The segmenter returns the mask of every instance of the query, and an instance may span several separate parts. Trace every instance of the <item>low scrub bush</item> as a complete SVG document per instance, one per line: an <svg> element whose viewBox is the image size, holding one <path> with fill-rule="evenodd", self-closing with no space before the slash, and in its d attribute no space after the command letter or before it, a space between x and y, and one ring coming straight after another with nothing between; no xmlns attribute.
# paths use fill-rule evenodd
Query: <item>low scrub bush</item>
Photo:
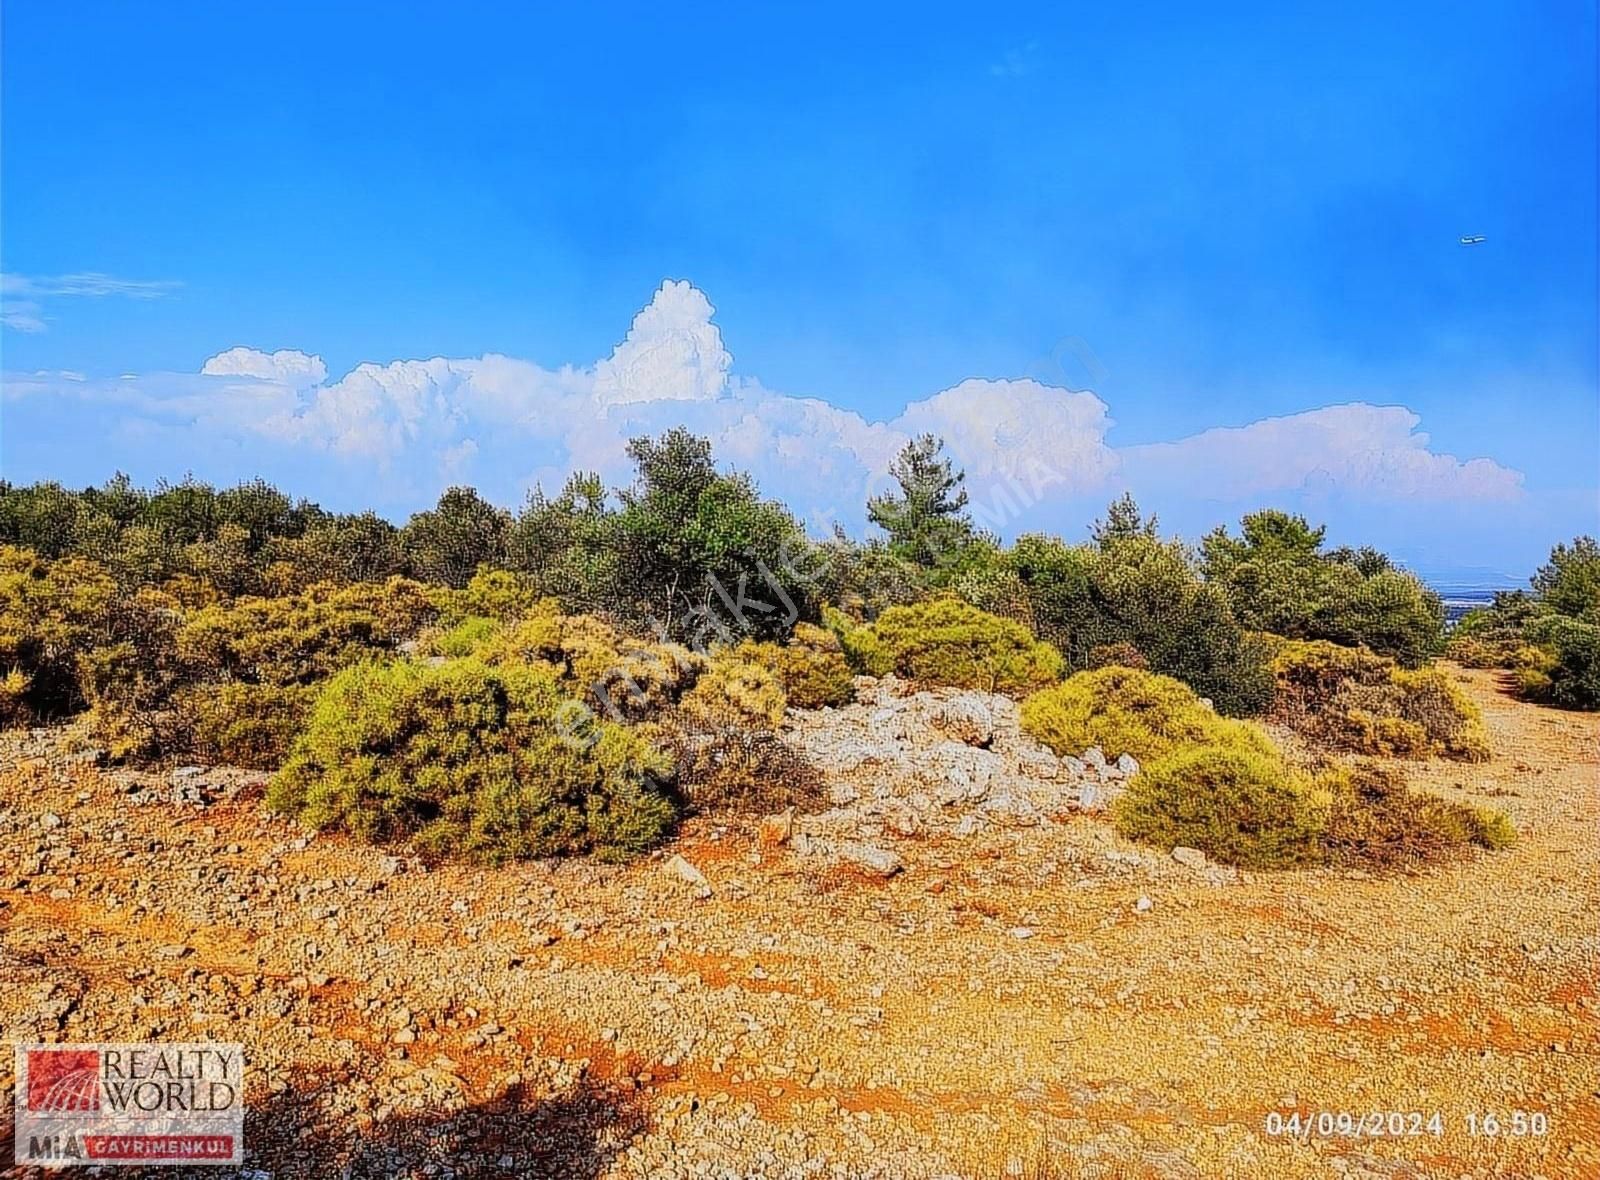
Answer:
<svg viewBox="0 0 1600 1180"><path fill-rule="evenodd" d="M87 558L71 557L50 561L27 549L0 545L0 675L10 687L0 699L0 725L25 724L70 713L85 704L78 680L78 658L121 637L114 633L112 611L118 600L118 587L102 566Z"/></svg>
<svg viewBox="0 0 1600 1180"><path fill-rule="evenodd" d="M1470 845L1493 850L1506 847L1515 841L1515 832L1504 814L1454 803L1426 793L1411 791L1398 773L1376 765L1361 763L1333 768L1317 778L1331 800L1328 822L1321 839L1325 856L1331 863L1397 869L1438 858Z"/></svg>
<svg viewBox="0 0 1600 1180"><path fill-rule="evenodd" d="M190 616L178 634L179 652L195 679L226 677L262 684L307 684L327 677L354 661L393 651L436 619L440 613L439 590L406 579L392 578L383 583L317 584L298 594L280 598L247 597L201 609Z"/></svg>
<svg viewBox="0 0 1600 1180"><path fill-rule="evenodd" d="M489 646L504 629L504 625L497 619L473 614L429 638L423 648L430 654L451 658L461 658L469 656Z"/></svg>
<svg viewBox="0 0 1600 1180"><path fill-rule="evenodd" d="M1491 755L1478 708L1437 668L1408 669L1363 648L1347 648L1321 640L1287 642L1279 648L1272 665L1277 680L1276 717L1310 739L1327 747L1365 754L1417 758L1439 756L1465 761L1483 761Z"/></svg>
<svg viewBox="0 0 1600 1180"><path fill-rule="evenodd" d="M1328 793L1304 773L1289 768L1277 754L1220 744L1180 748L1142 769L1115 802L1112 813L1118 830L1128 837L1167 848L1186 846L1200 849L1218 861L1250 869L1285 868L1318 860L1321 852L1320 837L1327 824L1330 802Z"/></svg>
<svg viewBox="0 0 1600 1180"><path fill-rule="evenodd" d="M1524 693L1530 699L1564 708L1587 710L1600 709L1600 625L1566 616L1550 616L1529 627L1529 637L1538 656L1521 656L1532 665L1528 670L1537 674L1518 677Z"/></svg>
<svg viewBox="0 0 1600 1180"><path fill-rule="evenodd" d="M1250 723L1223 718L1202 702L1189 687L1170 677L1117 665L1076 674L1061 684L1035 693L1022 703L1021 727L1060 755L1078 755L1091 746L1098 746L1109 759L1127 753L1143 764L1182 746L1219 745L1267 754L1274 749L1265 734Z"/></svg>
<svg viewBox="0 0 1600 1180"><path fill-rule="evenodd" d="M1089 669L1095 669L1117 666L1143 670L1149 667L1148 661L1141 651L1132 643L1124 641L1099 645L1089 650L1087 662Z"/></svg>
<svg viewBox="0 0 1600 1180"><path fill-rule="evenodd" d="M696 810L764 814L793 806L803 811L816 810L821 804L823 789L821 776L801 752L772 732L739 725L709 725L690 723L688 728L674 728L665 742L678 771L678 790Z"/></svg>
<svg viewBox="0 0 1600 1180"><path fill-rule="evenodd" d="M735 649L716 653L691 690L683 696L679 706L683 714L698 723L714 727L737 727L771 730L782 724L788 702L782 683L774 672Z"/></svg>
<svg viewBox="0 0 1600 1180"><path fill-rule="evenodd" d="M76 654L75 666L79 695L87 707L90 732L114 761L147 759L183 748L186 738L170 707L171 695L184 674L177 656L175 636L181 621L181 607L171 596L159 590L143 588L110 602L100 622L100 643Z"/></svg>
<svg viewBox="0 0 1600 1180"><path fill-rule="evenodd" d="M472 651L488 664L538 663L553 670L564 690L610 719L637 721L656 717L676 703L697 681L709 662L706 658L673 643L650 644L622 636L609 623L589 615L562 615L548 599L536 614L491 635Z"/></svg>
<svg viewBox="0 0 1600 1180"><path fill-rule="evenodd" d="M1019 695L1059 680L1065 663L1057 649L1038 640L1020 623L995 616L952 597L886 609L873 624L855 625L838 612L829 612L824 618L835 631L852 666L867 674L881 676L891 673L916 683L959 687Z"/></svg>
<svg viewBox="0 0 1600 1180"><path fill-rule="evenodd" d="M507 570L480 568L464 588L450 598L453 611L467 617L482 617L505 623L538 613L551 613L555 604L542 593L536 581L527 575Z"/></svg>
<svg viewBox="0 0 1600 1180"><path fill-rule="evenodd" d="M311 711L318 689L316 685L252 684L238 680L187 687L179 692L175 712L183 720L192 752L207 762L262 769L275 769L282 765Z"/></svg>
<svg viewBox="0 0 1600 1180"><path fill-rule="evenodd" d="M837 636L826 629L801 622L796 626L788 643L745 641L736 650L742 658L767 668L779 679L790 705L798 708L811 709L849 704L855 697L853 675Z"/></svg>
<svg viewBox="0 0 1600 1180"><path fill-rule="evenodd" d="M409 661L356 664L323 685L303 732L269 790L269 804L317 828L345 831L376 842L412 837L425 852L498 862L506 859L590 853L613 860L642 852L665 838L675 821L676 806L660 786L669 764L642 734L618 724L580 717L550 669L463 659L432 666Z"/></svg>

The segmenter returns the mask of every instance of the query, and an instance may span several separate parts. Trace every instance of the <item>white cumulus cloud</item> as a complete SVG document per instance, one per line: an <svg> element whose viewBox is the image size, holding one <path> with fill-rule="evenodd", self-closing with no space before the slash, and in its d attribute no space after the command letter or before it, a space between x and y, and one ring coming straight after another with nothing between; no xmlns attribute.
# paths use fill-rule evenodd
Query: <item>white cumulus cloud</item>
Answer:
<svg viewBox="0 0 1600 1180"><path fill-rule="evenodd" d="M551 490L572 470L597 470L613 484L628 479L627 439L680 424L711 439L719 462L750 471L766 493L786 500L819 532L835 521L859 530L867 496L885 486L889 464L908 438L927 432L941 437L964 470L979 523L1007 532L1020 524L1074 531L1097 504L1126 487L1153 506L1200 502L1236 505L1265 497L1328 493L1375 502L1480 504L1512 500L1521 494L1521 475L1486 458L1464 460L1433 450L1416 414L1401 406L1336 405L1155 444L1118 448L1111 443L1111 409L1098 396L1025 379L969 379L910 403L880 421L822 400L787 396L749 377L735 377L708 297L688 283L665 281L609 355L588 365L552 369L504 355L363 363L331 382L322 358L304 351L233 347L206 360L198 374L148 374L104 381L60 374L9 374L3 386L7 399L27 399L32 422L54 421L63 434L79 429L84 406L101 413L101 426L129 439L160 438L161 475L191 467L217 480L248 478L281 461L283 470L324 472L323 486L389 505L419 508L450 482L476 482L493 498L515 502L536 480Z"/></svg>
<svg viewBox="0 0 1600 1180"><path fill-rule="evenodd" d="M723 346L720 331L710 320L714 310L706 296L687 281L667 281L657 290L649 305L636 315L624 341L595 369L594 398L606 405L663 400L713 400L723 393L733 358Z"/></svg>
<svg viewBox="0 0 1600 1180"><path fill-rule="evenodd" d="M230 376L247 376L280 383L297 389L314 387L324 382L327 376L326 365L321 357L287 349L269 353L246 347L234 347L207 359L200 370L203 375Z"/></svg>
<svg viewBox="0 0 1600 1180"><path fill-rule="evenodd" d="M1122 451L1130 484L1183 487L1212 500L1244 500L1276 492L1340 493L1356 498L1408 500L1505 501L1520 495L1522 474L1482 457L1466 461L1429 449L1429 435L1417 430L1421 418L1404 406L1379 406L1356 402L1261 420L1238 428L1214 428L1174 442L1131 447Z"/></svg>

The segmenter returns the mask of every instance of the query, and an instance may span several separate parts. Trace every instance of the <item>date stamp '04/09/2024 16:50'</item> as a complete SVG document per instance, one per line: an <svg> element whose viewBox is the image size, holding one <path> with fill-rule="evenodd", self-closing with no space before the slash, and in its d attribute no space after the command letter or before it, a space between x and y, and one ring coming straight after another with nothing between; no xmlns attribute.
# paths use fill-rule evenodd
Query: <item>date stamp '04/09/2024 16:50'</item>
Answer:
<svg viewBox="0 0 1600 1180"><path fill-rule="evenodd" d="M1541 1138L1549 1134L1549 1116L1543 1111L1517 1109L1504 1111L1470 1111L1457 1117L1448 1117L1440 1111L1399 1110L1316 1110L1272 1111L1265 1116L1263 1128L1268 1137L1301 1140L1317 1138L1439 1138L1464 1132L1473 1138Z"/></svg>

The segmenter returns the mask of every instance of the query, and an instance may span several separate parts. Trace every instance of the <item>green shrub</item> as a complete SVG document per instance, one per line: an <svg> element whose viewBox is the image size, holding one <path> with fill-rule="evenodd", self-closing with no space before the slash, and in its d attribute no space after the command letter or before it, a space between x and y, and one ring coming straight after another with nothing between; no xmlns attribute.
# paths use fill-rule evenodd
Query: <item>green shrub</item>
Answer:
<svg viewBox="0 0 1600 1180"><path fill-rule="evenodd" d="M894 674L920 684L945 685L1003 693L1022 693L1058 681L1065 666L1056 649L1035 639L1022 624L992 615L955 598L942 598L928 602L889 608L871 625L854 626L836 611L826 615L852 665L868 675Z"/></svg>
<svg viewBox="0 0 1600 1180"><path fill-rule="evenodd" d="M1238 619L1245 627L1298 639L1327 640L1350 646L1364 646L1408 666L1418 666L1441 647L1444 621L1442 601L1413 575L1394 569L1388 558L1372 549L1324 551L1324 527L1312 527L1305 518L1272 509L1245 515L1238 539L1219 527L1202 540L1202 568L1208 581L1226 591Z"/></svg>
<svg viewBox="0 0 1600 1180"><path fill-rule="evenodd" d="M1058 647L1074 672L1095 666L1092 656L1099 648L1131 643L1151 670L1182 680L1227 715L1249 715L1271 703L1272 681L1260 643L1241 628L1222 588L1202 582L1184 545L1156 539L1151 526L1137 519L1137 509L1119 502L1095 545L1070 546L1056 538L1031 535L1018 539L1010 558L1026 590L1029 614L1038 635Z"/></svg>
<svg viewBox="0 0 1600 1180"><path fill-rule="evenodd" d="M1524 692L1529 698L1560 707L1585 710L1600 709L1600 626L1577 618L1552 616L1528 627L1528 635L1538 646L1541 656L1532 668L1543 678L1524 685Z"/></svg>
<svg viewBox="0 0 1600 1180"><path fill-rule="evenodd" d="M232 680L191 686L179 691L175 710L186 726L191 751L207 762L261 769L277 769L284 761L309 716L318 691L317 685L254 684Z"/></svg>
<svg viewBox="0 0 1600 1180"><path fill-rule="evenodd" d="M1491 754L1478 707L1438 668L1407 669L1364 648L1348 648L1320 640L1287 642L1280 646L1271 664L1278 683L1275 716L1310 739L1328 747L1366 754L1417 758L1439 756L1465 761L1483 761Z"/></svg>
<svg viewBox="0 0 1600 1180"><path fill-rule="evenodd" d="M798 708L812 709L849 704L855 697L853 676L837 636L828 630L802 622L796 626L787 644L747 641L735 649L741 658L759 664L774 673L782 685L789 704Z"/></svg>
<svg viewBox="0 0 1600 1180"><path fill-rule="evenodd" d="M225 677L263 684L305 684L327 677L353 661L393 651L439 616L439 597L426 586L406 579L392 578L383 583L318 584L297 595L283 598L247 597L197 610L178 632L178 650L196 679Z"/></svg>
<svg viewBox="0 0 1600 1180"><path fill-rule="evenodd" d="M709 726L774 729L781 724L786 711L787 699L781 682L771 670L740 652L724 650L715 654L691 690L682 697L679 707L687 717Z"/></svg>
<svg viewBox="0 0 1600 1180"><path fill-rule="evenodd" d="M1270 755L1274 749L1265 734L1252 724L1221 718L1180 681L1161 675L1117 665L1076 674L1061 684L1035 693L1022 703L1021 728L1060 755L1078 755L1091 746L1098 746L1109 759L1127 753L1142 763L1159 758L1179 747L1212 744Z"/></svg>
<svg viewBox="0 0 1600 1180"><path fill-rule="evenodd" d="M674 805L657 784L669 767L643 736L612 722L592 719L581 725L551 670L534 666L488 666L471 658L432 666L406 661L356 664L323 685L305 728L269 791L269 804L317 828L342 830L377 842L411 837L427 852L486 860L588 853L614 859L642 852L666 837L675 819Z"/></svg>
<svg viewBox="0 0 1600 1180"><path fill-rule="evenodd" d="M465 657L489 646L504 629L504 624L493 618L474 615L464 619L445 631L431 638L426 645L428 653L451 658Z"/></svg>
<svg viewBox="0 0 1600 1180"><path fill-rule="evenodd" d="M0 545L0 676L5 676L12 687L5 699L10 702L0 724L9 726L68 714L85 704L78 682L78 658L95 648L119 640L110 623L119 592L111 576L96 562L75 556L49 561L29 550Z"/></svg>
<svg viewBox="0 0 1600 1180"><path fill-rule="evenodd" d="M1180 748L1141 770L1113 804L1113 819L1121 834L1168 849L1179 845L1198 848L1217 861L1250 869L1283 868L1314 861L1320 856L1320 837L1327 823L1330 801L1327 792L1274 754L1246 748L1208 745Z"/></svg>
<svg viewBox="0 0 1600 1180"><path fill-rule="evenodd" d="M1327 860L1337 864L1393 868L1433 860L1469 845L1494 850L1509 846L1516 839L1514 830L1503 813L1482 810L1410 790L1400 776L1384 767L1362 763L1334 768L1318 776L1318 782L1330 795L1331 807L1322 843Z"/></svg>

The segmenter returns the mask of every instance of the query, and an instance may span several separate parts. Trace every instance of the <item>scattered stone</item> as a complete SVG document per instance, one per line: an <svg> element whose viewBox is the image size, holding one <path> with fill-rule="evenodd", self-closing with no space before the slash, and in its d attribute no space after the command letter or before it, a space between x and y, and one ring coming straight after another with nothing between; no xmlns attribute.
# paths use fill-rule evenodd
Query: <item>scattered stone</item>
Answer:
<svg viewBox="0 0 1600 1180"><path fill-rule="evenodd" d="M766 848L775 848L787 844L792 838L794 834L796 810L793 806L780 813L763 818L760 823L757 835L759 846Z"/></svg>
<svg viewBox="0 0 1600 1180"><path fill-rule="evenodd" d="M668 873L694 888L700 897L711 897L712 890L709 881L699 869L680 854L674 854L666 863L664 867Z"/></svg>
<svg viewBox="0 0 1600 1180"><path fill-rule="evenodd" d="M1153 901L1147 896L1140 896L1136 901L1134 905L1135 912L1143 913L1150 911L1153 907Z"/></svg>
<svg viewBox="0 0 1600 1180"><path fill-rule="evenodd" d="M1198 871L1206 869L1208 861L1203 851L1189 847L1179 846L1173 848L1171 854L1173 860L1184 866Z"/></svg>
<svg viewBox="0 0 1600 1180"><path fill-rule="evenodd" d="M899 836L909 838L918 835L922 829L922 824L916 812L908 808L898 808L889 814L886 820L886 825L890 831Z"/></svg>
<svg viewBox="0 0 1600 1180"><path fill-rule="evenodd" d="M942 704L929 719L933 728L966 745L986 749L992 744L995 734L991 709L985 697L974 693L953 697Z"/></svg>
<svg viewBox="0 0 1600 1180"><path fill-rule="evenodd" d="M1025 926L1013 927L1010 932L1012 936L1018 939L1031 939L1034 935L1034 930Z"/></svg>
<svg viewBox="0 0 1600 1180"><path fill-rule="evenodd" d="M1123 753L1117 759L1115 765L1118 771L1125 777L1131 777L1137 774L1140 768L1139 762L1129 754Z"/></svg>
<svg viewBox="0 0 1600 1180"><path fill-rule="evenodd" d="M158 946L153 952L156 957L168 959L177 959L186 957L193 952L187 945L175 943Z"/></svg>
<svg viewBox="0 0 1600 1180"><path fill-rule="evenodd" d="M864 843L846 843L839 848L839 855L843 861L875 875L886 878L900 872L904 867L904 861L894 852Z"/></svg>

